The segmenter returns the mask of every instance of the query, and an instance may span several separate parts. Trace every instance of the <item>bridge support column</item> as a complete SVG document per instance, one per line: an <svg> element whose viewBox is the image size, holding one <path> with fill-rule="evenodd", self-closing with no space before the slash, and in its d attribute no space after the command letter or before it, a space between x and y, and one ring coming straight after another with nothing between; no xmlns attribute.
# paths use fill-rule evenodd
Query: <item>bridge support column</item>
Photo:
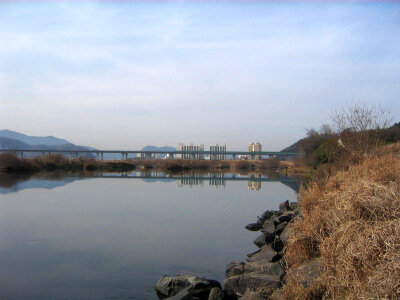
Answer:
<svg viewBox="0 0 400 300"><path fill-rule="evenodd" d="M98 162L99 158L99 152L96 152L96 159Z"/></svg>
<svg viewBox="0 0 400 300"><path fill-rule="evenodd" d="M78 152L75 152L75 159L79 158L78 157Z"/></svg>
<svg viewBox="0 0 400 300"><path fill-rule="evenodd" d="M103 161L103 152L101 152L101 161Z"/></svg>

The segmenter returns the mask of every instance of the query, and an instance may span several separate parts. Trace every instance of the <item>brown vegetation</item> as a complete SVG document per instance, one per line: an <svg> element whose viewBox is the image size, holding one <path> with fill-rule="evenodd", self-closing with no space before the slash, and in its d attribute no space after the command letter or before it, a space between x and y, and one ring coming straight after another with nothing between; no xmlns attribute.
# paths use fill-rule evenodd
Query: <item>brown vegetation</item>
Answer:
<svg viewBox="0 0 400 300"><path fill-rule="evenodd" d="M400 144L382 148L377 153L369 155L360 163L338 171L325 173L325 177L320 178L301 191L300 199L302 208L302 217L292 224L293 234L289 240L286 250L286 260L289 268L293 268L313 258L321 257L324 268L324 281L316 286L304 287L293 281L285 286L282 291L286 299L293 299L293 295L298 294L297 299L310 299L299 296L306 295L319 294L318 298L375 299L400 299Z"/></svg>
<svg viewBox="0 0 400 300"><path fill-rule="evenodd" d="M161 159L149 160L140 160L136 159L123 161L119 160L109 161L99 161L90 158L82 157L71 160L60 154L49 154L28 159L19 158L13 153L0 154L0 170L4 172L25 171L42 171L61 170L84 171L92 171L96 170L109 171L127 171L137 169L146 170L153 169L168 172L176 172L193 170L196 171L226 171L239 172L258 171L276 169L279 167L279 159L273 158L265 160L255 161L221 160L182 160L178 159L172 160Z"/></svg>

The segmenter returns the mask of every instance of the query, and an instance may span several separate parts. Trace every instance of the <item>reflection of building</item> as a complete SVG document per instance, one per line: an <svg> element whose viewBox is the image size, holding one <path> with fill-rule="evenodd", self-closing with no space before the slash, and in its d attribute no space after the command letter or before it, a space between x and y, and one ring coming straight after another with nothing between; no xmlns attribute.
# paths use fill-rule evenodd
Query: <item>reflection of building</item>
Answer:
<svg viewBox="0 0 400 300"><path fill-rule="evenodd" d="M209 181L209 185L212 186L218 187L221 186L225 187L225 174L215 174L210 176L212 177Z"/></svg>
<svg viewBox="0 0 400 300"><path fill-rule="evenodd" d="M226 160L226 153L225 155L226 149L226 145L222 146L219 146L218 144L215 146L210 146L210 151L213 152L222 152L220 153L216 153L210 154L210 160Z"/></svg>
<svg viewBox="0 0 400 300"><path fill-rule="evenodd" d="M248 151L251 152L260 152L262 151L262 147L260 143L258 142L254 143L252 143L248 145ZM251 155L251 159L254 160L259 160L261 159L261 155Z"/></svg>
<svg viewBox="0 0 400 300"><path fill-rule="evenodd" d="M260 190L261 188L261 181L253 181L249 180L248 183L248 190Z"/></svg>
<svg viewBox="0 0 400 300"><path fill-rule="evenodd" d="M182 177L186 177L187 178L180 179L178 186L180 187L187 186L191 186L189 187L196 186L203 186L203 180L201 180L200 175L196 174L183 174Z"/></svg>
<svg viewBox="0 0 400 300"><path fill-rule="evenodd" d="M261 180L261 174L254 174L250 176L248 183L248 190L260 190L261 188L261 181L259 180L253 180L251 179L260 178Z"/></svg>
<svg viewBox="0 0 400 300"><path fill-rule="evenodd" d="M188 153L178 154L177 157L183 159L195 159L197 160L204 159L204 154L192 153L189 152L193 152L204 151L204 145L195 146L193 144L185 146L184 144L179 144L177 151L179 151L188 152Z"/></svg>

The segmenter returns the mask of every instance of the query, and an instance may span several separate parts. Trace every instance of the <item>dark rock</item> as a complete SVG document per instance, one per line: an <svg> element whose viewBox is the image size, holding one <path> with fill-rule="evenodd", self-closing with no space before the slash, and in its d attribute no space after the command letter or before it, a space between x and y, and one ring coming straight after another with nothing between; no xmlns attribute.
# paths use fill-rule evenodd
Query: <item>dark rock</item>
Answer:
<svg viewBox="0 0 400 300"><path fill-rule="evenodd" d="M284 244L286 244L290 236L290 231L291 231L289 227L286 227L282 232L280 235L280 238Z"/></svg>
<svg viewBox="0 0 400 300"><path fill-rule="evenodd" d="M290 202L289 205L291 210L294 211L298 210L300 207L300 203L296 201L297 202Z"/></svg>
<svg viewBox="0 0 400 300"><path fill-rule="evenodd" d="M212 288L209 295L208 300L223 300L224 298L224 294L225 294L222 289L221 289L217 287L213 287L215 288Z"/></svg>
<svg viewBox="0 0 400 300"><path fill-rule="evenodd" d="M244 267L245 263L240 261L234 261L230 263L229 263L226 269L225 273L225 277L228 278L234 276L240 275L244 273Z"/></svg>
<svg viewBox="0 0 400 300"><path fill-rule="evenodd" d="M260 252L262 250L260 249L257 250L251 253L247 254L247 257L250 257Z"/></svg>
<svg viewBox="0 0 400 300"><path fill-rule="evenodd" d="M247 287L247 279L245 274L241 275L235 276L225 279L223 283L224 287L224 288L228 296L243 296Z"/></svg>
<svg viewBox="0 0 400 300"><path fill-rule="evenodd" d="M250 231L257 231L263 228L263 224L257 223L251 223L247 225L246 224L245 228Z"/></svg>
<svg viewBox="0 0 400 300"><path fill-rule="evenodd" d="M281 251L284 247L284 245L281 239L280 238L276 238L274 242L271 245L272 248L277 252Z"/></svg>
<svg viewBox="0 0 400 300"><path fill-rule="evenodd" d="M224 281L224 287L228 295L242 297L247 293L247 297L251 291L253 294L257 294L264 299L270 296L273 292L276 289L280 286L281 282L279 277L274 275L255 272L247 273L243 275L232 277Z"/></svg>
<svg viewBox="0 0 400 300"><path fill-rule="evenodd" d="M281 278L286 274L286 273L280 261L279 261L272 263L271 268L271 273Z"/></svg>
<svg viewBox="0 0 400 300"><path fill-rule="evenodd" d="M266 298L264 297L259 293L248 290L246 290L245 294L239 299L244 300L265 300Z"/></svg>
<svg viewBox="0 0 400 300"><path fill-rule="evenodd" d="M283 222L277 225L276 228L276 234L279 235L281 234L286 227L288 223L289 222L284 221L286 222Z"/></svg>
<svg viewBox="0 0 400 300"><path fill-rule="evenodd" d="M292 212L286 212L286 213L281 215L281 216L278 217L278 221L279 223L286 222L290 222L294 216L294 213Z"/></svg>
<svg viewBox="0 0 400 300"><path fill-rule="evenodd" d="M272 243L275 239L275 234L267 233L263 233L263 234L256 238L253 242L256 246L260 248L267 244L268 244Z"/></svg>
<svg viewBox="0 0 400 300"><path fill-rule="evenodd" d="M283 212L284 211L290 210L290 208L289 201L287 200L279 204L279 210Z"/></svg>
<svg viewBox="0 0 400 300"><path fill-rule="evenodd" d="M280 278L277 276L268 274L258 273L251 273L244 275L246 278L247 288L245 293L247 293L246 297L249 297L250 291L253 297L257 293L261 299L267 299L276 289L280 287L281 283ZM246 298L249 299L258 299L256 298Z"/></svg>
<svg viewBox="0 0 400 300"><path fill-rule="evenodd" d="M262 226L263 224L267 219L266 218L262 218L260 217L258 218L256 223Z"/></svg>
<svg viewBox="0 0 400 300"><path fill-rule="evenodd" d="M280 215L274 214L271 218L270 220L274 223L275 226L279 225L281 222L279 220Z"/></svg>
<svg viewBox="0 0 400 300"><path fill-rule="evenodd" d="M263 234L257 237L253 242L256 246L260 248L265 245L266 245L266 240L267 236L264 232Z"/></svg>
<svg viewBox="0 0 400 300"><path fill-rule="evenodd" d="M260 231L264 233L268 233L272 234L275 233L275 226L273 221L268 220L266 221L265 221L263 225L263 229Z"/></svg>
<svg viewBox="0 0 400 300"><path fill-rule="evenodd" d="M288 283L292 281L301 284L306 287L308 287L318 280L321 280L321 276L323 269L323 264L321 259L317 258L304 263L297 267L291 268L284 278L284 283Z"/></svg>
<svg viewBox="0 0 400 300"><path fill-rule="evenodd" d="M265 260L263 261L271 262L276 253L269 245L266 245L262 247L260 251L256 252L254 255L250 256L247 260L248 262L252 262L260 260Z"/></svg>
<svg viewBox="0 0 400 300"><path fill-rule="evenodd" d="M177 297L170 298L175 300L180 299L193 299L187 297L197 297L201 299L208 299L209 291L214 287L221 287L218 281L216 281L190 275L181 275L177 276L164 276L156 283L155 288L157 295L159 299L164 299L169 297L176 296Z"/></svg>
<svg viewBox="0 0 400 300"><path fill-rule="evenodd" d="M274 262L278 261L282 259L283 255L282 251L277 253L276 254L272 259L272 262Z"/></svg>
<svg viewBox="0 0 400 300"><path fill-rule="evenodd" d="M272 273L271 271L271 267L273 263L265 260L256 260L258 261L248 262L244 267L244 269L246 273L256 272L261 273Z"/></svg>
<svg viewBox="0 0 400 300"><path fill-rule="evenodd" d="M269 210L265 211L260 217L266 219L268 219L272 217L275 213L275 211Z"/></svg>

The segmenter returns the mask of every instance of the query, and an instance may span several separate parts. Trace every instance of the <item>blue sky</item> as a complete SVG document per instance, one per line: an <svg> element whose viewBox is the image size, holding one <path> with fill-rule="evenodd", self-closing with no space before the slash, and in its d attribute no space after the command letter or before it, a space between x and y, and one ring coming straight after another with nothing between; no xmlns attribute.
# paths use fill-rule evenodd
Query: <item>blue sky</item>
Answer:
<svg viewBox="0 0 400 300"><path fill-rule="evenodd" d="M386 105L391 109L394 120L400 121L400 3L325 2L173 1L121 1L64 1L16 2L0 2L0 127L33 135L52 135L68 139L73 143L102 148L136 149L148 144L175 146L179 143L225 144L232 150L245 149L249 142L260 141L266 150L279 150L304 136L306 128L319 126L329 120L329 113L355 101Z"/></svg>

